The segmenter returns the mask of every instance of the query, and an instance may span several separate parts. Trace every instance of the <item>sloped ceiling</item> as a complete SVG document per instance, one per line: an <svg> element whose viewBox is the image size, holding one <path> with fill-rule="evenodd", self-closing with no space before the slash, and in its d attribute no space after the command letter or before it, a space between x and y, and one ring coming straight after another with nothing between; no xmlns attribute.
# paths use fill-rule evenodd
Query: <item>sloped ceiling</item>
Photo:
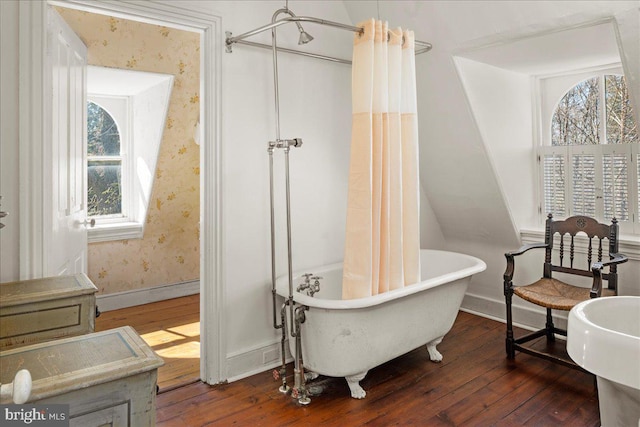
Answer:
<svg viewBox="0 0 640 427"><path fill-rule="evenodd" d="M354 25L373 16L388 20L391 27L401 26L415 30L416 39L432 42L434 47L432 51L417 58L421 182L446 239L483 241L487 240L512 247L519 243L518 228L513 219L487 146L492 141L483 141L475 121L454 64L454 55L494 44L499 44L530 36L610 19L615 15L630 10L637 14L639 2L635 1L552 1L548 2L524 1L376 1L344 0L345 6Z"/></svg>

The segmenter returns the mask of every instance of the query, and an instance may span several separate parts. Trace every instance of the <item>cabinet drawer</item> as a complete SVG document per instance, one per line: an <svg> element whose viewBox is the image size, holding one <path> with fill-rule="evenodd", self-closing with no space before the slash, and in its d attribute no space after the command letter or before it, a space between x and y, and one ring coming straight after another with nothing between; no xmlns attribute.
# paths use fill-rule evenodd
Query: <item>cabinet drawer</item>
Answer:
<svg viewBox="0 0 640 427"><path fill-rule="evenodd" d="M60 338L91 333L95 331L96 288L85 274L70 276L61 276L0 284L0 351Z"/></svg>
<svg viewBox="0 0 640 427"><path fill-rule="evenodd" d="M124 403L69 419L69 427L129 427L128 414L128 405L125 401Z"/></svg>
<svg viewBox="0 0 640 427"><path fill-rule="evenodd" d="M80 303L73 305L27 312L4 316L0 316L0 336L4 338L14 338L23 335L50 331L56 329L73 327L80 325Z"/></svg>

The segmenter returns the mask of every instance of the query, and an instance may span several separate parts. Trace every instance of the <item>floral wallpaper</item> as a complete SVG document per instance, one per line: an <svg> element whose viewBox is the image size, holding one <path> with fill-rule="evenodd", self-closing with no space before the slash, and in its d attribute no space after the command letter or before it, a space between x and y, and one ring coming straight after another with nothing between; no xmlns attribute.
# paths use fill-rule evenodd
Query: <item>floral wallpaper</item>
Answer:
<svg viewBox="0 0 640 427"><path fill-rule="evenodd" d="M199 148L194 139L194 130L199 117L199 105L200 35L196 33L69 9L57 8L57 10L88 48L88 63L92 65L161 73L174 75L174 83L163 138L161 145L143 238L90 244L88 254L89 276L102 294L119 292L167 284L175 284L199 279Z"/></svg>

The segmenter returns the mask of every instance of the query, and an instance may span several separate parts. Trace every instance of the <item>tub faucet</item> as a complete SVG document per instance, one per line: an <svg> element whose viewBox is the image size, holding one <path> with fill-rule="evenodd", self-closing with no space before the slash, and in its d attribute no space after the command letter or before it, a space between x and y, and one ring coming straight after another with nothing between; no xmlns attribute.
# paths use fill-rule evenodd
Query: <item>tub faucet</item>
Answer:
<svg viewBox="0 0 640 427"><path fill-rule="evenodd" d="M299 284L296 290L299 292L306 291L306 294L312 297L316 293L320 291L320 280L323 277L315 276L311 273L307 273L302 275L305 279L304 283Z"/></svg>
<svg viewBox="0 0 640 427"><path fill-rule="evenodd" d="M297 292L301 292L304 290L309 289L311 285L310 278L310 277L314 275L311 273L307 273L302 275L305 279L304 283L299 284L297 288L296 289Z"/></svg>

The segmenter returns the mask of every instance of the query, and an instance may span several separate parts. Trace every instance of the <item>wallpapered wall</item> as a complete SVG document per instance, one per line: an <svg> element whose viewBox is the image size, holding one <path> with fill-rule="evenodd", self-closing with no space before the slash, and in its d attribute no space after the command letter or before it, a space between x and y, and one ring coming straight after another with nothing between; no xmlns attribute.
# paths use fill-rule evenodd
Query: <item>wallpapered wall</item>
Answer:
<svg viewBox="0 0 640 427"><path fill-rule="evenodd" d="M89 277L103 294L196 280L199 276L199 149L194 140L194 131L199 115L199 73L200 67L199 34L180 30L68 9L58 8L59 13L88 47L88 61L89 65L171 74L175 76L166 124L160 150L143 238L90 244L88 254Z"/></svg>

